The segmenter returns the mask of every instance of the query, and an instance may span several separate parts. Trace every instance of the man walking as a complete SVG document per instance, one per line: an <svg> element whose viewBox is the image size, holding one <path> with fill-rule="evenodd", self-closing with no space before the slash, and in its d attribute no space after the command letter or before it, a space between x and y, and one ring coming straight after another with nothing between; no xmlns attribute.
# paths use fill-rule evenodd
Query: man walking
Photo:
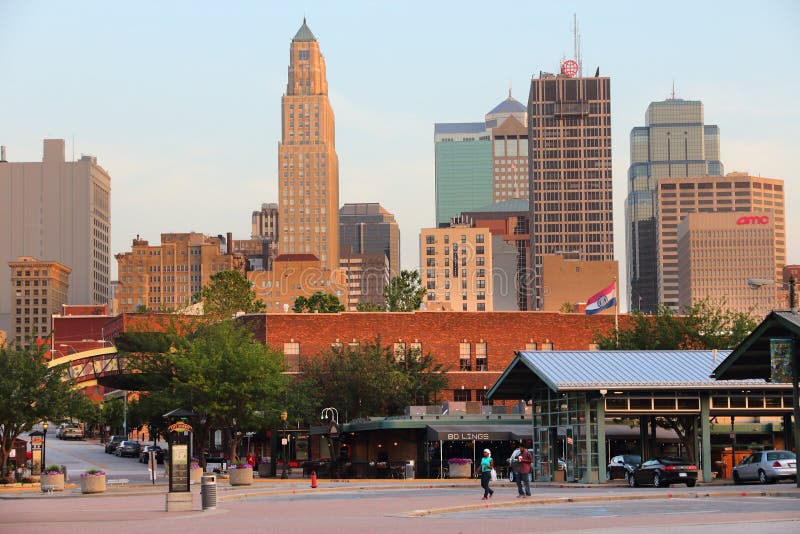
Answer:
<svg viewBox="0 0 800 534"><path fill-rule="evenodd" d="M520 453L517 457L516 462L519 466L519 471L515 475L515 479L518 491L518 498L531 497L530 484L532 469L532 455L523 445L519 445Z"/></svg>

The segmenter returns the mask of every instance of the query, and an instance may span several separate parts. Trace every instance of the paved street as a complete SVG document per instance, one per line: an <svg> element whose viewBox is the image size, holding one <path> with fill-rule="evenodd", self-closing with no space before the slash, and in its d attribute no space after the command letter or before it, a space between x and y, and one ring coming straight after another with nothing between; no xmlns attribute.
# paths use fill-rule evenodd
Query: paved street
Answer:
<svg viewBox="0 0 800 534"><path fill-rule="evenodd" d="M800 491L792 484L734 486L717 483L689 489L684 487L630 489L620 484L575 486L536 484L531 499L516 499L516 487L507 483L496 483L494 498L481 502L481 490L476 480L385 480L319 481L319 487L311 490L308 478L257 480L251 487L230 487L225 481L218 484L218 507L214 510L202 511L198 486L192 486L194 511L184 513L164 512L166 487L161 479L155 487L146 483L146 467L133 459L123 459L104 454L98 443L52 441L53 457L49 462L68 465L76 482L78 473L89 467L101 467L111 476L132 478L132 485L97 495L82 495L77 487L52 495L44 495L37 488L0 490L0 533L66 533L100 529L122 533L146 531L168 532L236 532L369 533L378 531L387 533L422 532L435 533L580 532L605 533L619 532L687 534L702 529L704 534L740 532L800 532Z"/></svg>

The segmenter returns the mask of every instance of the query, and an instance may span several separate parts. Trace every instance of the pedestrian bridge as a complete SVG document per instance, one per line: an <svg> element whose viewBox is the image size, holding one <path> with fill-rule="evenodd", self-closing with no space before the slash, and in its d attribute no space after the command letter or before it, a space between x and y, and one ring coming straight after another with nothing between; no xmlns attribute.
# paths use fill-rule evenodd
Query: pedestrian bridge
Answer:
<svg viewBox="0 0 800 534"><path fill-rule="evenodd" d="M48 367L52 367L64 365L67 377L75 382L75 388L83 389L99 385L111 388L129 390L148 390L151 383L146 375L132 365L134 359L127 355L118 353L117 348L113 346L99 348L75 352L54 358L48 362ZM60 351L54 351L54 355L61 354Z"/></svg>

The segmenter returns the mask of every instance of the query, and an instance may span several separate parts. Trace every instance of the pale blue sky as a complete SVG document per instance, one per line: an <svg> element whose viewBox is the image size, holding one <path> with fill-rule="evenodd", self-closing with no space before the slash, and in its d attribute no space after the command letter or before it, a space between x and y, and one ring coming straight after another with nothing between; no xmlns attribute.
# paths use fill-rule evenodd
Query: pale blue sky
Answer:
<svg viewBox="0 0 800 534"><path fill-rule="evenodd" d="M403 267L418 268L418 230L434 225L433 123L477 121L505 97L511 83L516 98L526 104L530 78L541 70L556 71L561 57L572 55L572 14L579 14L585 75L597 69L612 78L612 120L616 256L625 280L624 207L630 128L643 124L647 104L668 97L674 80L678 97L704 101L706 123L720 125L722 158L726 172L740 170L785 180L789 263L800 263L800 172L796 158L800 127L798 51L800 47L800 3L793 1L741 2L521 2L451 1L361 2L297 1L290 4L266 2L137 1L133 2L0 0L0 144L7 145L9 161L41 161L43 138L66 138L68 152L92 154L112 176L112 252L128 251L136 233L156 244L162 232L234 233L235 238L249 238L251 211L277 199L277 145L280 138L280 97L285 89L290 41L306 16L326 58L331 102L336 118L336 147L340 161L340 202L379 202L396 216L401 228Z"/></svg>

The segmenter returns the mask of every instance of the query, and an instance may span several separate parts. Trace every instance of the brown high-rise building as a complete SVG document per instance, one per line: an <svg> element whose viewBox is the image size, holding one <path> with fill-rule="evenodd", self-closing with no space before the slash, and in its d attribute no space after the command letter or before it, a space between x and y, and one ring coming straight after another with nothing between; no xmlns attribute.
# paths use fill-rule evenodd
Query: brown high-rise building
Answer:
<svg viewBox="0 0 800 534"><path fill-rule="evenodd" d="M528 105L529 159L529 205L531 249L528 263L530 300L526 309L543 310L543 256L549 254L567 254L582 261L612 261L613 254L610 85L609 77L575 78L575 61L563 61L561 74L540 73L539 78L532 78Z"/></svg>
<svg viewBox="0 0 800 534"><path fill-rule="evenodd" d="M9 336L10 346L27 346L29 340L35 337L45 338L51 334L50 323L53 314L60 313L62 305L66 304L69 285L68 281L71 269L56 261L42 261L32 257L23 256L14 261L8 262L11 272L12 302L12 328Z"/></svg>
<svg viewBox="0 0 800 534"><path fill-rule="evenodd" d="M150 246L148 241L138 237L132 241L132 251L115 255L118 263L118 286L115 297L118 312L132 312L141 307L158 310L173 310L186 308L193 303L192 299L210 280L211 276L223 270L238 270L244 274L244 254L233 253L233 241L229 233L227 240L220 236L212 237L193 232L189 233L161 233L161 244Z"/></svg>
<svg viewBox="0 0 800 534"><path fill-rule="evenodd" d="M783 180L751 176L746 173L736 172L721 176L709 176L659 179L657 184L658 214L657 234L659 265L659 303L677 309L679 305L679 264L678 225L689 213L740 212L742 216L757 212L769 215L774 226L774 270L771 279L780 280L786 260L786 235ZM751 265L742 261L742 269L748 269ZM746 278L758 277L744 272Z"/></svg>
<svg viewBox="0 0 800 534"><path fill-rule="evenodd" d="M342 258L348 258L355 254L372 254L383 253L388 259L391 277L400 276L400 230L393 214L389 212L378 203L345 203L339 211L340 227L339 231L340 243L340 253Z"/></svg>
<svg viewBox="0 0 800 534"><path fill-rule="evenodd" d="M278 247L281 254L314 254L331 272L339 265L338 174L338 157L335 150L334 115L329 102L325 63L316 38L303 20L303 24L291 42L287 89L282 99L282 138L278 150L280 239Z"/></svg>

